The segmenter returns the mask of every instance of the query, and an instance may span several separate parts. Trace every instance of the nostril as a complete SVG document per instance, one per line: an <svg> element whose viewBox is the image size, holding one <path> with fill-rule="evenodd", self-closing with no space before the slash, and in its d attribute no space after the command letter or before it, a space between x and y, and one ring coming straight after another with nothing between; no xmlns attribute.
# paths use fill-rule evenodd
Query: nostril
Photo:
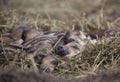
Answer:
<svg viewBox="0 0 120 82"><path fill-rule="evenodd" d="M58 50L64 50L64 46L58 46Z"/></svg>
<svg viewBox="0 0 120 82"><path fill-rule="evenodd" d="M72 38L71 38L67 41L70 42L74 42L76 40Z"/></svg>
<svg viewBox="0 0 120 82"><path fill-rule="evenodd" d="M69 52L68 47L64 46L58 46L58 48L56 50L56 54L60 56L64 56L68 54Z"/></svg>

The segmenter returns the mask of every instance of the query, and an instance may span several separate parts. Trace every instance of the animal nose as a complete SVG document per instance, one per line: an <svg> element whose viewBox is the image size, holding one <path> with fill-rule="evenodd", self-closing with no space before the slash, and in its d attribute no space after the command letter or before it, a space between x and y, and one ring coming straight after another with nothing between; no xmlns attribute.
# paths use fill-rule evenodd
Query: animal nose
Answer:
<svg viewBox="0 0 120 82"><path fill-rule="evenodd" d="M70 42L75 42L75 39L71 38L67 41Z"/></svg>
<svg viewBox="0 0 120 82"><path fill-rule="evenodd" d="M56 54L60 56L64 56L68 54L69 52L68 48L65 46L61 45L57 47L59 48L56 49Z"/></svg>
<svg viewBox="0 0 120 82"><path fill-rule="evenodd" d="M61 51L65 51L65 47L61 45L59 47L58 45L58 50Z"/></svg>

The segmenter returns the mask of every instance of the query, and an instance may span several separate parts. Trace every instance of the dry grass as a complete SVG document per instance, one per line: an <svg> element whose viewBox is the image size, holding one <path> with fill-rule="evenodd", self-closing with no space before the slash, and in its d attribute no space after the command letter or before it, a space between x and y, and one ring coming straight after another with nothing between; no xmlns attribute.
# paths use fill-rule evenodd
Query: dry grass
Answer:
<svg viewBox="0 0 120 82"><path fill-rule="evenodd" d="M29 0L29 2L26 0L19 0L21 1L16 0L12 0L11 10L6 10L0 11L0 32L2 33L6 32L11 28L18 26L23 25L38 29L50 31L66 31L70 30L79 29L86 31L88 31L96 29L101 29L116 28L120 28L120 11L119 0L118 2L113 0L109 0L105 2L101 3L96 1L97 2L92 4L90 0L86 0L86 4L83 0L75 0L77 1L72 0L66 1L68 0L62 0L58 1L54 0L39 0L41 1L35 0ZM76 59L66 63L67 69L63 69L56 66L55 75L63 76L63 75L79 77L83 77L90 74L94 74L94 75L101 71L118 68L120 65L120 42L119 37L118 39L110 43L103 41L102 44L98 44L95 46L90 46L80 57L76 57ZM0 63L2 60L2 64L0 66L6 66L6 62L7 62L7 66L12 61L13 64L13 62L23 70L24 70L28 67L29 69L29 65L32 65L30 61L23 55L19 57L13 58L13 60L8 60L9 59L3 56L7 55L5 54L0 53L2 57L0 59Z"/></svg>
<svg viewBox="0 0 120 82"><path fill-rule="evenodd" d="M66 63L66 70L58 67L57 69L56 67L56 74L61 75L59 76L70 75L70 77L72 73L75 77L83 77L87 75L95 75L100 72L102 71L111 70L118 68L119 68L120 64L120 54L119 56L120 50L120 42L119 44L120 39L116 39L115 41L109 43L105 42L102 42L102 44L98 44L94 46L91 46L82 53L82 55L80 55L76 56L73 60Z"/></svg>

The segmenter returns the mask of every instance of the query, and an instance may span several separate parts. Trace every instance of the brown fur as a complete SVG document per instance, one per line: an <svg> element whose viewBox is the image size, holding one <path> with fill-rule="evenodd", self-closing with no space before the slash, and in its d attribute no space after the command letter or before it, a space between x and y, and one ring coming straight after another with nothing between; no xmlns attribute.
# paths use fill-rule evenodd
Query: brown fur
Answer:
<svg viewBox="0 0 120 82"><path fill-rule="evenodd" d="M56 59L54 57L50 56L47 56L43 58L41 64L42 62L41 68L43 72L48 72L49 73L53 72L58 63Z"/></svg>
<svg viewBox="0 0 120 82"><path fill-rule="evenodd" d="M77 30L78 31L73 31L67 32L64 38L65 39L65 43L63 46L63 44L56 47L55 51L57 55L58 55L69 58L70 59L75 56L81 54L84 50L85 47L87 43L85 33L81 31Z"/></svg>
<svg viewBox="0 0 120 82"><path fill-rule="evenodd" d="M18 26L20 27L16 27L10 30L10 34L15 38L20 38L24 40L25 41L33 38L37 36L38 35L42 34L43 33L38 31L38 30L30 28L31 27L23 26Z"/></svg>
<svg viewBox="0 0 120 82"><path fill-rule="evenodd" d="M64 57L67 57L68 59L72 59L70 58L77 56L75 55L80 55L84 50L85 47L81 46L80 44L75 42L72 42L65 45L60 46L64 48L64 50L59 50L59 45L58 48L56 50L56 54L60 55ZM64 52L65 52L65 53L64 54Z"/></svg>
<svg viewBox="0 0 120 82"><path fill-rule="evenodd" d="M0 45L7 45L12 43L16 44L20 44L24 41L22 39L13 37L10 33L4 33L6 34L1 34L0 43Z"/></svg>
<svg viewBox="0 0 120 82"><path fill-rule="evenodd" d="M43 35L43 32L41 32L35 29L31 29L31 30L24 31L23 35L24 41L26 41L34 38L35 37Z"/></svg>
<svg viewBox="0 0 120 82"><path fill-rule="evenodd" d="M32 61L37 63L38 64L40 63L38 62L42 62L39 64L41 64L45 66L47 60L47 64L50 64L48 65L47 66L50 71L53 71L55 67L56 66L52 63L51 62L56 59L53 58L48 56L52 53L52 49L54 45L57 41L58 40L58 36L54 35L53 36L51 32L50 35L44 35L40 32L34 29L31 29L27 27L17 27L19 28L15 28L10 31L10 32L12 35L13 37L13 34L15 38L21 38L25 41L20 45L16 44L17 45L12 44L11 45L9 41L8 43L10 44L8 46L4 46L3 50L4 49L3 51L1 48L1 52L4 52L4 50L7 55L8 50L10 54L14 53L15 54L20 54L16 52L20 51L18 52L24 52ZM42 57L45 56L44 58ZM13 42L12 40L11 42Z"/></svg>
<svg viewBox="0 0 120 82"><path fill-rule="evenodd" d="M70 43L69 42L70 39L74 39L76 42L77 40L84 41L82 40L86 39L85 33L79 30L75 31L73 31L67 32L65 36L66 42L66 43Z"/></svg>
<svg viewBox="0 0 120 82"><path fill-rule="evenodd" d="M23 42L23 36L24 32L30 30L30 28L29 27L21 26L19 27L17 27L10 29L9 33L7 33L1 34L1 39L0 40L1 44L3 42L5 44L9 44L13 43L18 44L22 44Z"/></svg>

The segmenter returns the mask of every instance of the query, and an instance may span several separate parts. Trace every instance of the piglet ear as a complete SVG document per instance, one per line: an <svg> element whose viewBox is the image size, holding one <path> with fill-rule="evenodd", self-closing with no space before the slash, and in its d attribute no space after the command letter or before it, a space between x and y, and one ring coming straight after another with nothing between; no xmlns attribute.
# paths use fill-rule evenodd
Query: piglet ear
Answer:
<svg viewBox="0 0 120 82"><path fill-rule="evenodd" d="M64 36L64 39L66 39L70 36L70 32L66 32Z"/></svg>

